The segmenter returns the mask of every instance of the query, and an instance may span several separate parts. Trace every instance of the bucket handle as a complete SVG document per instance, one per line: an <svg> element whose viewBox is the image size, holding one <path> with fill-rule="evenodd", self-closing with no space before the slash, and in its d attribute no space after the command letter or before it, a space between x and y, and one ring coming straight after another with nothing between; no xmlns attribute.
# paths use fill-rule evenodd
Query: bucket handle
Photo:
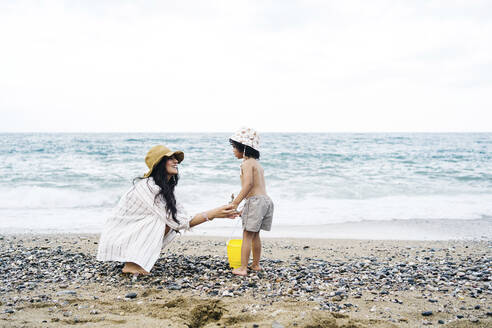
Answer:
<svg viewBox="0 0 492 328"><path fill-rule="evenodd" d="M231 239L232 241L235 232L238 226L238 224L240 220L237 220L233 227L232 231L229 237L226 242L226 246L225 250L226 254L226 258L228 256L227 251L227 247L230 241Z"/></svg>

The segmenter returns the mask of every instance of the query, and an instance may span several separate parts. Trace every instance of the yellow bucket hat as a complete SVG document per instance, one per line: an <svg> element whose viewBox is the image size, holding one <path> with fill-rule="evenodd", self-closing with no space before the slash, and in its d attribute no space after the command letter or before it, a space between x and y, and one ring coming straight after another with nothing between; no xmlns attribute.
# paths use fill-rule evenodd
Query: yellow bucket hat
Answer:
<svg viewBox="0 0 492 328"><path fill-rule="evenodd" d="M172 151L164 145L158 145L151 148L148 152L145 158L145 162L149 170L144 176L144 178L148 178L151 174L154 168L160 161L164 156L170 157L174 155L180 164L184 158L184 153L181 151Z"/></svg>

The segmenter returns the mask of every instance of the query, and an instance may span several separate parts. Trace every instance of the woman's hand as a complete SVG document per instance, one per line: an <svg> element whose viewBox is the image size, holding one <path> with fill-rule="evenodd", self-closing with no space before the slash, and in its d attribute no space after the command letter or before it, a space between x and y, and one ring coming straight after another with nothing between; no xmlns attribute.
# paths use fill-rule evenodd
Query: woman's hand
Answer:
<svg viewBox="0 0 492 328"><path fill-rule="evenodd" d="M209 211L209 217L212 218L229 218L234 219L237 215L234 205L230 204L229 204L214 209Z"/></svg>
<svg viewBox="0 0 492 328"><path fill-rule="evenodd" d="M233 208L232 204L228 204L205 212L200 213L194 216L192 220L189 221L189 226L190 228L195 226L212 220L215 218L228 218L233 219L237 216L237 212Z"/></svg>

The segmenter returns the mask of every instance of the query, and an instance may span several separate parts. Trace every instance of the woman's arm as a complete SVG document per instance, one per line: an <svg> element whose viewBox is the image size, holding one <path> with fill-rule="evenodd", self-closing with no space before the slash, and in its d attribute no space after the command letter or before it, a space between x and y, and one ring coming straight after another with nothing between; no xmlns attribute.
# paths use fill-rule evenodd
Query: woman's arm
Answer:
<svg viewBox="0 0 492 328"><path fill-rule="evenodd" d="M233 204L229 204L195 215L189 223L189 227L192 227L214 219L215 218L226 218L235 219L235 212Z"/></svg>

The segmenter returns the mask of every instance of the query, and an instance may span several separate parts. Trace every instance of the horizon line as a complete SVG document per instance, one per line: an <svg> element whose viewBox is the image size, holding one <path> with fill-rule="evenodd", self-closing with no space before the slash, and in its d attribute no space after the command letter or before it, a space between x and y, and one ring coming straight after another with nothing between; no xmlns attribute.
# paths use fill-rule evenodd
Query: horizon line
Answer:
<svg viewBox="0 0 492 328"><path fill-rule="evenodd" d="M0 131L0 134L29 134L27 133L47 134L51 133L56 134L164 134L177 133L182 134L186 133L195 134L204 134L208 133L212 134L217 133L232 133L235 131L164 131L160 132L154 131L85 131ZM260 131L261 133L276 134L296 133L303 134L355 134L353 133L362 134L397 134L401 133L428 134L446 134L451 133L460 134L483 133L492 133L492 129L491 131Z"/></svg>

